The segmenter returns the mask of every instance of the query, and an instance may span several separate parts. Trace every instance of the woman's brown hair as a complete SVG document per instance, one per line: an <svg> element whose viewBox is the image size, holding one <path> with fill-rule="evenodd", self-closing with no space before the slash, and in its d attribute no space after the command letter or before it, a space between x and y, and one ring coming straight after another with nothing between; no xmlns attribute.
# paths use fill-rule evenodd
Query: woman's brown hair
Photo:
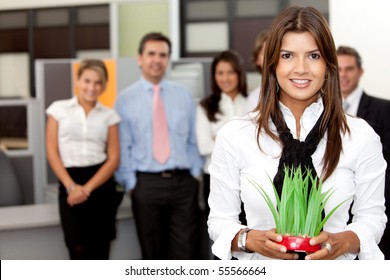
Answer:
<svg viewBox="0 0 390 280"><path fill-rule="evenodd" d="M276 141L281 142L276 132L270 129L269 122L272 119L279 123L284 118L279 108L280 97L277 86L276 69L279 60L282 41L284 35L288 32L293 32L300 33L307 32L312 35L325 62L327 67L325 76L324 85L319 93L322 97L324 105L323 119L320 125L320 135L326 135L327 140L325 154L323 160L323 165L322 180L326 180L330 176L337 166L342 150L342 144L341 133L345 134L349 130L344 112L342 106L342 100L339 82L338 68L336 51L333 39L330 30L326 21L319 11L311 7L290 7L277 16L273 21L269 30L265 52L263 73L262 80L262 95L256 109L260 112L257 120L258 128L257 134L258 140L264 132Z"/></svg>

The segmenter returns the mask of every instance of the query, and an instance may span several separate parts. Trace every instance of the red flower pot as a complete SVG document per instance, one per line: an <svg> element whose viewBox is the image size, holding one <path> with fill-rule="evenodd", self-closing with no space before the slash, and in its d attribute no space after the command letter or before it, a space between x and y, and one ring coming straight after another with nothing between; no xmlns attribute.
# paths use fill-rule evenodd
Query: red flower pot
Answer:
<svg viewBox="0 0 390 280"><path fill-rule="evenodd" d="M283 236L283 240L278 244L284 245L287 249L287 251L303 252L312 253L317 251L321 249L321 245L320 244L312 246L309 242L311 238L309 237L288 236Z"/></svg>

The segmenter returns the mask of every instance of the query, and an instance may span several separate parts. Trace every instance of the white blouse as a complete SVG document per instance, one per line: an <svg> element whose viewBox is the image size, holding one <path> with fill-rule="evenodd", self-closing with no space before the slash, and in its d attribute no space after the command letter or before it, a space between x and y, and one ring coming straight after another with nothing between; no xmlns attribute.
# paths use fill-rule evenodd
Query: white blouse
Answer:
<svg viewBox="0 0 390 280"><path fill-rule="evenodd" d="M219 129L228 121L235 116L243 116L246 112L246 99L243 95L239 94L233 99L223 92L219 103L219 107L221 112L216 114L217 122L212 122L208 119L207 114L205 110L202 106L198 104L197 108L196 121L196 126L197 142L199 151L201 155L205 157L204 172L208 175L208 168L210 164L210 159L214 148L215 142L215 138Z"/></svg>
<svg viewBox="0 0 390 280"><path fill-rule="evenodd" d="M58 138L59 152L63 163L65 167L84 167L99 164L105 161L107 157L106 152L106 147L109 127L120 122L120 117L114 110L103 105L98 102L94 108L86 116L84 110L78 102L76 97L65 100L59 100L52 103L46 110L47 115L51 115L58 123Z"/></svg>
<svg viewBox="0 0 390 280"><path fill-rule="evenodd" d="M215 255L222 259L230 259L232 255L240 259L268 259L257 253L231 252L231 242L239 230L247 226L253 229L265 230L276 228L271 212L261 195L247 179L252 179L265 189L275 202L274 192L269 178L273 178L277 171L281 149L280 145L265 134L261 135L260 140L262 151L258 147L256 135L256 125L252 122L251 117L256 117L254 113L241 118L236 118L230 121L219 130L209 170L211 177L211 188L209 197L210 213L208 223L210 237L214 242L212 250ZM353 198L354 202L352 209L354 215L353 222L347 226L348 212L352 199L343 204L325 224L324 230L333 233L350 230L356 233L360 241L360 248L359 259L384 259L383 255L377 246L384 231L387 219L384 210L384 187L386 163L383 157L380 139L371 127L362 119L347 116L347 122L352 133L342 136L343 150L337 167L333 173L323 184L323 192L332 187L336 190L326 205L325 213L347 198ZM301 119L301 142L305 139L324 109L321 99L306 109ZM322 163L326 145L326 141L332 141L325 136L320 142L312 157L317 174L321 175ZM296 128L294 116L288 108L280 104L283 115L292 134L296 136ZM248 225L240 225L239 218L241 199L244 203ZM337 259L354 259L357 255L351 254L344 254ZM276 129L272 123L271 128Z"/></svg>

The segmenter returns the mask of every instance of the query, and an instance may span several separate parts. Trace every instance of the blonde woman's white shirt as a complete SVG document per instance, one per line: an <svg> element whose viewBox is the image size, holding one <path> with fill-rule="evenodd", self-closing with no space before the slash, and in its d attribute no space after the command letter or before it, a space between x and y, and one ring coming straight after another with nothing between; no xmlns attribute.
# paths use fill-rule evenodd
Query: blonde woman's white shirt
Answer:
<svg viewBox="0 0 390 280"><path fill-rule="evenodd" d="M214 242L212 250L215 255L222 259L230 259L232 255L240 259L268 259L257 253L231 252L231 242L239 230L247 226L252 229L265 230L275 228L274 220L270 210L261 195L248 179L253 180L263 187L275 202L275 198L270 179L274 177L277 171L280 157L282 151L281 146L264 133L260 137L261 151L258 146L256 135L256 126L251 119L256 114L250 114L241 118L236 118L230 121L219 130L209 170L211 177L210 194L209 198L210 212L208 223L210 237ZM352 134L342 136L343 151L340 156L339 162L334 172L323 184L323 192L334 186L335 191L326 205L325 212L327 213L340 202L348 199L325 224L324 230L333 233L350 230L356 233L360 241L360 248L359 259L384 259L383 255L377 246L384 231L387 219L384 210L384 188L386 164L382 152L382 147L379 137L369 125L362 119L347 116L347 121ZM323 111L322 99L306 109L300 121L301 125L300 141L304 141L310 131ZM317 173L321 175L323 159L327 140L332 141L325 136L320 142L312 157ZM294 116L288 108L280 104L283 115L292 134L296 136L296 128ZM244 203L248 225L240 224L238 216L241 211L241 199ZM354 215L353 222L347 226L349 216L348 211L353 197L354 203L352 209ZM352 254L344 254L337 259L355 259L356 255ZM275 130L275 126L271 123L271 128Z"/></svg>
<svg viewBox="0 0 390 280"><path fill-rule="evenodd" d="M120 122L120 117L114 110L103 105L98 102L94 108L86 115L82 107L78 102L77 97L65 100L59 100L52 103L46 110L46 114L52 116L58 123L58 138L59 152L63 163L65 167L84 167L99 164L105 161L107 157L106 150L108 131L109 127Z"/></svg>
<svg viewBox="0 0 390 280"><path fill-rule="evenodd" d="M208 168L210 164L210 159L214 148L215 142L215 138L219 129L228 121L235 116L243 116L246 112L246 98L240 94L239 94L233 99L226 94L222 92L221 97L219 104L220 112L216 114L217 122L212 122L208 119L207 114L204 108L198 103L197 109L196 120L196 125L197 143L200 154L205 157L204 172L208 174Z"/></svg>

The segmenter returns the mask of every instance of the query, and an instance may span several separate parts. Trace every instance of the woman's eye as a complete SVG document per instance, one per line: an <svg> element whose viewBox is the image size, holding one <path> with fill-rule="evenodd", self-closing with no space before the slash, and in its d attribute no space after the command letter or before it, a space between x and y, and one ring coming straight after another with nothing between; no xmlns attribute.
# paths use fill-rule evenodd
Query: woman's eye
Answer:
<svg viewBox="0 0 390 280"><path fill-rule="evenodd" d="M292 57L292 55L288 53L285 53L284 55L283 53L281 57L284 59L288 59Z"/></svg>
<svg viewBox="0 0 390 280"><path fill-rule="evenodd" d="M314 53L310 55L311 58L316 60L320 58L320 55L316 53Z"/></svg>

